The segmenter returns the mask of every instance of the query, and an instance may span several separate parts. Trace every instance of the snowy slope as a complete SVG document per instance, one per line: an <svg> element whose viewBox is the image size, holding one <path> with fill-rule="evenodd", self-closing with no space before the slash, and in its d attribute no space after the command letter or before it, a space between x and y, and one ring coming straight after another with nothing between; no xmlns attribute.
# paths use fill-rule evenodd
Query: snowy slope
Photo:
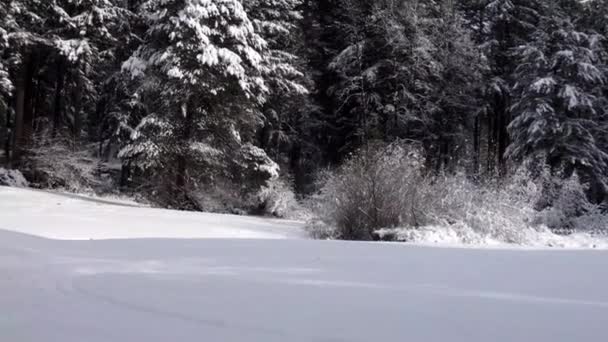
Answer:
<svg viewBox="0 0 608 342"><path fill-rule="evenodd" d="M0 230L0 342L122 342L209 341L296 342L337 341L368 342L379 341L495 342L530 341L537 342L606 341L608 337L608 251L562 250L550 251L432 248L393 244L331 242L300 239L298 224L251 218L184 213L104 204L31 191L0 188L0 226L7 230ZM125 236L126 227L130 235L153 237L259 237L288 238L280 240L250 239L180 239L54 240L8 231L13 230L51 237L78 238L105 238Z"/></svg>
<svg viewBox="0 0 608 342"><path fill-rule="evenodd" d="M0 187L0 229L9 230L44 237L58 239L108 239L131 238L262 238L266 239L301 238L305 236L300 223L261 218L227 215L185 212L147 208L133 208L133 203L117 201L113 204L109 201L68 194L54 194L41 191L6 187Z"/></svg>
<svg viewBox="0 0 608 342"><path fill-rule="evenodd" d="M55 241L0 231L0 341L13 342L55 341L60 342L250 341L258 342L369 341L434 341L493 342L532 341L537 342L606 341L608 320L608 253L597 251L532 251L423 248L410 246L297 240L158 240Z"/></svg>

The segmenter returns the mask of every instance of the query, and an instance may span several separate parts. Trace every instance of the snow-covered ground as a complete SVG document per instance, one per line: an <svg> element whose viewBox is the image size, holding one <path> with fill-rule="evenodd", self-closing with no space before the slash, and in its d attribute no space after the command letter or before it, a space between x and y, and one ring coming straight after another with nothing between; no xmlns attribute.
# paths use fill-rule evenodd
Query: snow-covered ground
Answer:
<svg viewBox="0 0 608 342"><path fill-rule="evenodd" d="M42 191L5 187L0 187L0 229L15 231L47 238L71 240L94 239L157 238L254 238L275 239L304 237L305 233L301 229L302 223L252 217L186 212L147 208L133 208L134 203L126 201L113 201L69 194L55 194Z"/></svg>
<svg viewBox="0 0 608 342"><path fill-rule="evenodd" d="M608 337L608 252L596 250L545 250L432 248L407 245L316 241L303 239L299 223L229 216L185 213L105 204L26 190L0 188L0 239L0 342L58 342L251 341L255 342L368 341L480 341L605 341ZM121 240L51 240L43 237L75 239L141 237ZM253 236L261 239L233 239ZM211 237L225 239L185 239Z"/></svg>

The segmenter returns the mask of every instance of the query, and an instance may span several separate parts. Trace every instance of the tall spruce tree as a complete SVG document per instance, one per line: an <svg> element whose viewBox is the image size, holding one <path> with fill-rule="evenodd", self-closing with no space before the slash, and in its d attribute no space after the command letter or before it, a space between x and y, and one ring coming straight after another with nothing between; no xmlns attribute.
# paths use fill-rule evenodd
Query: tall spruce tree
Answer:
<svg viewBox="0 0 608 342"><path fill-rule="evenodd" d="M161 179L173 178L172 188L183 194L187 185L192 185L191 181L215 160L244 144L244 153L253 155L253 159L267 160L263 151L246 144L246 134L256 120L256 107L265 101L268 89L262 77L265 71L264 58L266 43L256 32L240 1L236 0L183 0L171 2L160 0L150 0L143 4L142 9L149 26L143 44L122 67L141 81L136 95L145 103L147 115L138 124L131 136L131 140L120 152L121 158L131 161L144 170L153 170ZM200 169L191 169L196 164Z"/></svg>
<svg viewBox="0 0 608 342"><path fill-rule="evenodd" d="M509 157L516 160L521 160L527 157L544 156L548 165L554 170L564 170L567 176L576 170L582 176L584 181L591 182L602 198L606 193L606 174L608 170L608 154L601 144L605 139L604 108L601 107L602 87L606 80L599 63L597 52L599 37L595 34L588 34L578 31L566 15L554 8L553 15L544 19L533 35L532 41L518 48L516 54L520 63L515 74L517 81L514 87L516 99L511 112L515 118L508 128L513 140L507 151Z"/></svg>
<svg viewBox="0 0 608 342"><path fill-rule="evenodd" d="M506 169L504 154L509 142L507 127L511 120L509 110L512 100L511 88L513 81L513 73L517 65L511 55L512 49L529 41L531 34L541 18L545 15L545 2L536 0L464 0L459 3L459 7L463 12L470 30L479 48L480 55L478 59L484 70L484 86L480 89L480 93L477 97L483 100L477 112L473 131L474 149L475 169L484 169L486 173L493 174L497 171L505 173Z"/></svg>

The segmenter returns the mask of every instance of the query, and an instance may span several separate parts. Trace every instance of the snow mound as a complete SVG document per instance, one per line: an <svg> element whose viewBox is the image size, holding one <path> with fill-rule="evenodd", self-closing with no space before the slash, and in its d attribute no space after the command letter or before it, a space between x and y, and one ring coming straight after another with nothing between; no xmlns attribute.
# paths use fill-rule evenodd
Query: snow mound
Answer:
<svg viewBox="0 0 608 342"><path fill-rule="evenodd" d="M307 238L301 222L252 217L179 211L139 207L131 203L70 194L52 193L36 190L0 187L0 229L53 239L68 240L149 238L174 238L181 239L192 238L278 239Z"/></svg>
<svg viewBox="0 0 608 342"><path fill-rule="evenodd" d="M29 184L21 172L17 170L8 170L4 168L0 168L0 185L15 187L28 187Z"/></svg>
<svg viewBox="0 0 608 342"><path fill-rule="evenodd" d="M545 228L532 229L528 228L493 234L485 234L475 230L466 225L458 224L444 226L427 226L414 229L410 228L384 229L375 232L380 239L387 239L425 245L493 247L511 247L515 246L529 248L549 248L553 247L571 249L608 249L608 237L596 236L584 233L578 233L567 235L558 235Z"/></svg>

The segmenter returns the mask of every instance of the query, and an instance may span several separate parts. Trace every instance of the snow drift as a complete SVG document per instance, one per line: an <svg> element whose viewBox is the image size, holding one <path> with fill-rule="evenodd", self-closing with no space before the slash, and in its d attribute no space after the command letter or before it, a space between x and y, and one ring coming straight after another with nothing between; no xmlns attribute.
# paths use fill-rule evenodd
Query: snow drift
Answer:
<svg viewBox="0 0 608 342"><path fill-rule="evenodd" d="M133 208L136 204L131 202L102 200L90 197L46 192L34 190L0 187L0 228L53 239L109 239L132 238L261 238L265 239L304 238L306 234L302 230L299 222L239 216L176 211L141 207Z"/></svg>

